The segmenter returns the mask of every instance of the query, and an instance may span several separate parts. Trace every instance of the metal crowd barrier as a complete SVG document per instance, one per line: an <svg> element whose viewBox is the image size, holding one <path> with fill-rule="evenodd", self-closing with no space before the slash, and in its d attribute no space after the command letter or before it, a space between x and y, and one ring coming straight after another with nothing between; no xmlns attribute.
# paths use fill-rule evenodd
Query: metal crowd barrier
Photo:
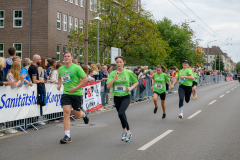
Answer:
<svg viewBox="0 0 240 160"><path fill-rule="evenodd" d="M59 112L57 113L49 114L41 116L29 118L25 119L17 120L10 122L0 123L0 132L4 131L8 128L11 128L19 130L26 132L26 129L30 127L34 128L38 130L37 126L39 126L42 122L57 121L62 120L63 116L63 112ZM139 84L136 88L131 91L131 102L136 103L143 100L152 98L153 92L153 90L151 90L152 83L152 79L146 78L147 79L142 79L138 80ZM113 97L111 93L112 91L112 87L111 89L107 89L106 85L106 81L101 81L101 85L102 107L110 107L114 106ZM211 85L209 84L224 82L225 80L225 76L200 76L198 80L198 86L202 86ZM172 93L177 92L179 86L178 82L174 87L174 89L170 89L170 86L167 92ZM72 112L71 116L72 120L76 120ZM173 83L175 79L171 77L171 83Z"/></svg>

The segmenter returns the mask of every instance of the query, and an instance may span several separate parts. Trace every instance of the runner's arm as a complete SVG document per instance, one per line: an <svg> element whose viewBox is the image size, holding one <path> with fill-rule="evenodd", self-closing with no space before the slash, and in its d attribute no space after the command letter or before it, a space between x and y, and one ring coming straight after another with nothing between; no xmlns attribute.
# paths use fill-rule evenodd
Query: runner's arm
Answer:
<svg viewBox="0 0 240 160"><path fill-rule="evenodd" d="M80 83L76 86L76 90L80 88L87 83L87 76L83 78Z"/></svg>
<svg viewBox="0 0 240 160"><path fill-rule="evenodd" d="M58 78L58 86L61 86L62 82L62 80L59 76Z"/></svg>
<svg viewBox="0 0 240 160"><path fill-rule="evenodd" d="M116 78L115 77L107 84L107 88L110 89L112 86Z"/></svg>
<svg viewBox="0 0 240 160"><path fill-rule="evenodd" d="M192 80L194 79L194 76L192 75L188 76L181 76L187 79Z"/></svg>

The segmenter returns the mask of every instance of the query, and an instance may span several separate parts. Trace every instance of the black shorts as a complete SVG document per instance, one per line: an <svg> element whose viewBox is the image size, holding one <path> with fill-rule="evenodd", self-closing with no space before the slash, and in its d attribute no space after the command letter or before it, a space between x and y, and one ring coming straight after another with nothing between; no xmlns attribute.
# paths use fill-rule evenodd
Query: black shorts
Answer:
<svg viewBox="0 0 240 160"><path fill-rule="evenodd" d="M82 110L83 98L82 96L78 96L74 95L63 94L61 100L61 104L62 106L67 105L71 105L74 110L78 111Z"/></svg>
<svg viewBox="0 0 240 160"><path fill-rule="evenodd" d="M199 84L197 82L193 81L192 87L197 86Z"/></svg>
<svg viewBox="0 0 240 160"><path fill-rule="evenodd" d="M164 92L160 94L157 92L152 93L154 94L155 93L159 96L160 96L161 101L162 100L165 100L166 98L166 93Z"/></svg>

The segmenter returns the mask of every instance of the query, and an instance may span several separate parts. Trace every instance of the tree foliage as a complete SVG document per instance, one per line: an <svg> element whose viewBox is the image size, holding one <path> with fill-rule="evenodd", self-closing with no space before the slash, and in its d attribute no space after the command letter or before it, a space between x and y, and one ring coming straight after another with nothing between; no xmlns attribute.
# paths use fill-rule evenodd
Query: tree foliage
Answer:
<svg viewBox="0 0 240 160"><path fill-rule="evenodd" d="M141 8L142 9L137 10L137 5L134 0L98 0L99 4L95 6L97 11L93 13L93 18L98 16L102 19L99 22L99 48L100 62L104 61L109 63L111 46L112 47L120 48L123 56L124 56L128 65L146 65L150 66L159 64L163 64L167 67L176 66L180 68L183 60L189 60L191 66L195 66L204 62L204 54L200 53L196 53L195 49L198 45L197 41L193 41L194 33L187 23L183 23L179 26L175 24L172 24L172 21L166 18L160 21L155 21L150 13ZM89 33L89 61L97 61L97 34L98 20L91 20L88 27ZM70 35L68 36L69 40L68 46L74 48L81 50L83 50L84 34L78 30L79 31L71 31Z"/></svg>
<svg viewBox="0 0 240 160"><path fill-rule="evenodd" d="M158 21L157 23L158 29L161 34L160 35L164 41L168 43L171 50L170 53L169 51L165 60L165 64L167 67L176 66L179 68L181 68L182 61L187 59L190 63L190 65L195 66L199 63L201 63L200 64L204 62L204 55L201 53L196 53L195 49L198 45L197 41L193 41L194 35L194 33L187 23L182 23L180 26L175 24L172 24L172 21L166 18L165 17L162 21Z"/></svg>
<svg viewBox="0 0 240 160"><path fill-rule="evenodd" d="M162 40L163 39L159 36L159 32L153 19L151 14L141 9L137 12L136 4L134 0L118 0L118 3L114 0L99 0L100 4L96 6L98 11L93 14L93 17L97 17L99 13L101 20L99 23L99 36L100 46L99 44L100 61L110 56L109 55L111 47L116 47L122 49L122 54L127 61L127 65L139 65L143 64L148 65L154 65L158 64L163 61L167 54L168 44ZM97 26L98 21L93 19L89 25L89 54L92 60L96 60L97 54ZM83 34L74 32L71 32L71 36L68 36L69 40L69 46L78 46L78 48L82 48L81 46L83 43Z"/></svg>

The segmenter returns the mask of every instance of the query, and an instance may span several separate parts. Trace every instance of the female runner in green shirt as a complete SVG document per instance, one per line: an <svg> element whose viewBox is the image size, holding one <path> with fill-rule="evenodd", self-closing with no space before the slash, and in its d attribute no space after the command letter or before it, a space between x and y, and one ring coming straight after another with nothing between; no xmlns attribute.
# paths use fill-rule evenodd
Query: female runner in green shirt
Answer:
<svg viewBox="0 0 240 160"><path fill-rule="evenodd" d="M188 60L184 60L182 64L183 68L184 69L180 70L178 75L175 80L171 89L173 89L175 84L179 82L179 87L178 91L179 97L179 108L180 112L179 117L181 119L183 119L183 106L184 96L187 103L191 100L190 99L192 91L192 81L194 78L192 71L189 67L189 62Z"/></svg>
<svg viewBox="0 0 240 160"><path fill-rule="evenodd" d="M166 108L165 104L166 92L166 83L167 81L171 88L171 83L170 78L167 74L162 72L162 66L160 65L159 64L156 68L157 73L153 74L153 78L154 82L152 87L150 88L153 89L153 98L155 107L154 112L155 115L156 113L158 108L157 101L158 96L160 96L161 102L163 113L162 119L165 119L166 117Z"/></svg>
<svg viewBox="0 0 240 160"><path fill-rule="evenodd" d="M110 89L112 85L113 86L113 90L112 94L114 95L114 100L115 106L118 112L118 115L122 124L123 132L121 141L129 142L132 135L130 131L129 125L127 119L125 112L127 109L130 103L130 96L131 90L135 88L139 83L136 76L135 75L131 70L125 69L124 68L124 59L121 55L115 58L117 68L118 69L112 72L111 72L108 78L107 83L107 88ZM134 83L131 88L130 83Z"/></svg>

